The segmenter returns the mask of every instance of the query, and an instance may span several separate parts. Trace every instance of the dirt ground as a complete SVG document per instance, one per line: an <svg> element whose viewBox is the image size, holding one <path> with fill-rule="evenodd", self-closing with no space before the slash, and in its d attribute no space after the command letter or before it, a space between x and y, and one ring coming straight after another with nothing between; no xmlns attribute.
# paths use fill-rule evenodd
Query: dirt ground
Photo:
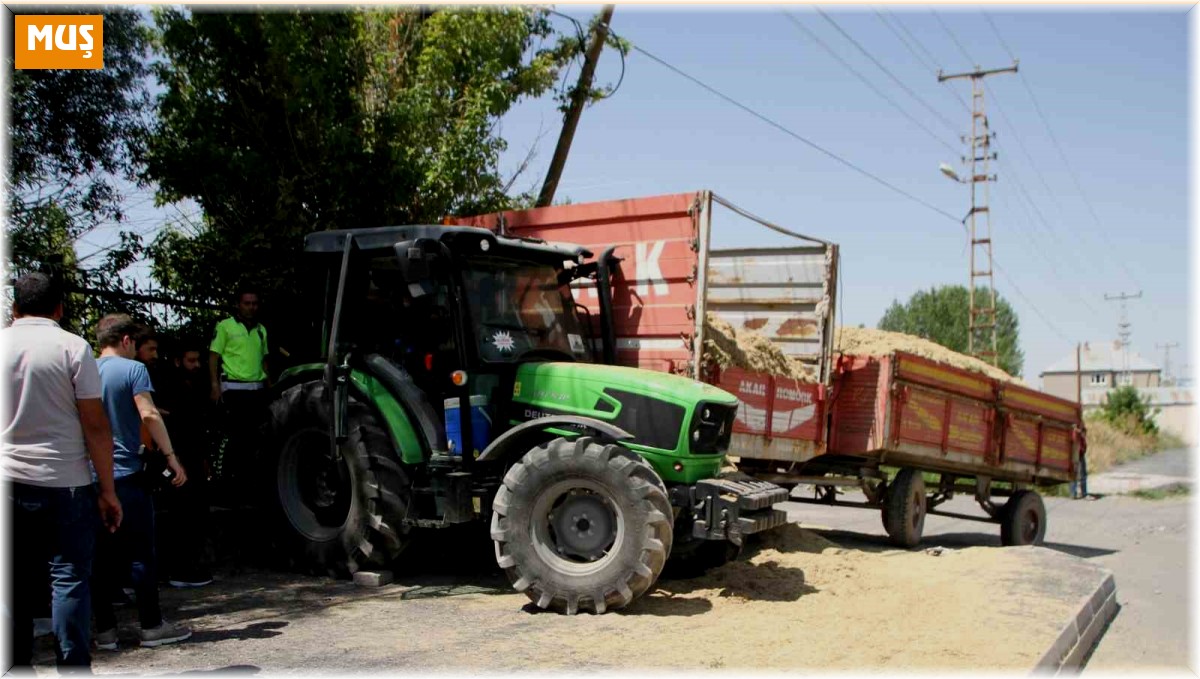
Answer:
<svg viewBox="0 0 1200 679"><path fill-rule="evenodd" d="M884 549L844 549L816 534L793 525L749 546L742 559L695 579L661 580L652 592L622 611L602 616L541 613L511 589L489 560L491 546L476 533L445 534L413 548L395 584L375 589L358 588L348 582L247 568L222 570L218 583L197 591L163 590L166 616L192 625L197 632L189 643L152 650L134 647L134 611L121 611L122 649L95 655L97 673L170 673L186 671L475 671L713 669L849 669L863 671L996 669L1026 672L1039 659L1078 604L1098 569L1046 549L977 547L933 553Z"/></svg>

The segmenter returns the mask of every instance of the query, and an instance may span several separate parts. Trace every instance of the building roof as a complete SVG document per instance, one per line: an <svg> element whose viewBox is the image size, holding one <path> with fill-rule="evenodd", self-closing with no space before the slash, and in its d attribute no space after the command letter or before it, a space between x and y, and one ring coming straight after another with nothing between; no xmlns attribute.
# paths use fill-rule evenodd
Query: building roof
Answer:
<svg viewBox="0 0 1200 679"><path fill-rule="evenodd" d="M1131 349L1121 349L1119 341L1094 341L1083 344L1080 357L1080 371L1084 373L1093 372L1160 372L1161 368ZM1076 374L1076 351L1072 352L1044 369L1042 375L1059 373Z"/></svg>

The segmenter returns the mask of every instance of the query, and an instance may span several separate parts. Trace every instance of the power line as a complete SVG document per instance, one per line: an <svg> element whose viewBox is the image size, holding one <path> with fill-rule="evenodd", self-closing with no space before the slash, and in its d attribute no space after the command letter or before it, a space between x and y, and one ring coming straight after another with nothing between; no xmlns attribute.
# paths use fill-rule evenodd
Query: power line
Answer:
<svg viewBox="0 0 1200 679"><path fill-rule="evenodd" d="M1018 201L1013 201L1021 207L1025 218L1025 231L1028 235L1032 247L1028 247L1023 239L1016 238L1012 241L1018 243L1027 254L1033 253L1044 262L1051 275L1056 282L1057 286L1046 286L1052 288L1056 287L1063 290L1071 289L1071 295L1080 303L1091 312L1093 316L1098 316L1099 312L1088 302L1086 297L1069 286L1067 282L1059 276L1058 269L1046 254L1046 248L1038 247L1033 229L1027 225L1033 223L1030 212ZM1016 216L1011 204L1004 194L1000 191L1001 202ZM1020 219L1014 219L1013 224L1019 226L1023 224ZM1042 279L1044 284L1046 279Z"/></svg>
<svg viewBox="0 0 1200 679"><path fill-rule="evenodd" d="M1024 300L1035 313L1043 322L1050 329L1068 344L1073 344L1074 342L1043 314L1039 308L1023 292L1015 282L999 264L996 260L992 262L997 272L1000 273L1020 298Z"/></svg>
<svg viewBox="0 0 1200 679"><path fill-rule="evenodd" d="M924 46L916 36L909 31L896 15L888 11L891 18L890 23L881 12L876 11L877 15L907 47L909 43L892 26L892 22L925 54L933 66L930 70L935 74L943 69L941 65L928 49ZM950 93L962 106L966 111L970 112L971 108L962 96L949 85L942 90Z"/></svg>
<svg viewBox="0 0 1200 679"><path fill-rule="evenodd" d="M773 120L730 97L636 45L632 48L668 69L733 105L813 149L896 193L905 197L951 220L961 223L961 219L904 190L824 148Z"/></svg>
<svg viewBox="0 0 1200 679"><path fill-rule="evenodd" d="M899 18L885 7L885 10L892 18L895 23L913 42L927 57L939 70L941 67L938 61L916 36L912 34Z"/></svg>
<svg viewBox="0 0 1200 679"><path fill-rule="evenodd" d="M934 72L938 70L937 65L931 61L927 61L909 42L877 9L873 8L873 11L880 20L905 46L912 55L928 69Z"/></svg>
<svg viewBox="0 0 1200 679"><path fill-rule="evenodd" d="M999 42L1008 55L1011 60L1016 60L1014 53L1009 47L1000 34L991 17L985 12L981 10L981 13L988 23Z"/></svg>
<svg viewBox="0 0 1200 679"><path fill-rule="evenodd" d="M1034 105L1036 111L1046 129L1053 144L1064 164L1079 196L1083 201L1097 228L1097 232L1104 240L1110 251L1115 251L1115 247L1105 231L1096 211L1083 189L1078 176L1054 134L1051 127L1026 79L1021 76L1020 80ZM1126 275L1135 285L1139 285L1137 278L1125 264L1122 258L1114 258Z"/></svg>
<svg viewBox="0 0 1200 679"><path fill-rule="evenodd" d="M970 55L962 44L941 17L935 10L931 10L931 12L953 42L957 47L962 55L966 58L968 64L974 64L975 60Z"/></svg>
<svg viewBox="0 0 1200 679"><path fill-rule="evenodd" d="M776 129L858 173L898 194L903 196L944 217L960 224L966 231L965 221L909 193L827 150L811 141L683 71L637 45L633 45L632 49L644 55L662 66ZM996 270L1007 279L1017 293L1051 329L1069 342L1067 338L1016 285L1003 269L995 262Z"/></svg>
<svg viewBox="0 0 1200 679"><path fill-rule="evenodd" d="M960 150L944 140L913 116L844 59L818 37L815 33L805 26L793 15L787 11L783 11L784 16L790 20L794 25L861 81L935 141L945 147L953 154L959 154Z"/></svg>
<svg viewBox="0 0 1200 679"><path fill-rule="evenodd" d="M1054 128L1050 127L1050 121L1045 114L1027 79L1023 74L1018 74L1021 83L1033 104L1033 108L1045 128L1050 140L1062 161L1063 166L1067 168L1067 173L1075 187L1075 191L1079 193L1079 197L1087 208L1088 215L1092 216L1092 222L1096 223L1096 229L1100 236L1104 240L1105 252L1115 252L1116 248L1104 228L1096 211L1079 180L1079 174L1075 174L1075 169L1067 158L1066 151L1062 151L1062 144L1058 143L1058 138L1054 132ZM1128 267L1122 258L1116 257L1116 262L1123 272L1136 287L1140 287L1138 279ZM986 12L984 15L996 35L996 40L1000 41L1004 49L1008 50L1008 45ZM1049 192L1049 186L1045 190ZM1061 205L1058 210L1062 211Z"/></svg>
<svg viewBox="0 0 1200 679"><path fill-rule="evenodd" d="M834 27L838 32L852 44L910 96L924 107L956 135L960 132L951 121L939 112L918 95L844 30L828 15L818 7L814 7L815 11Z"/></svg>

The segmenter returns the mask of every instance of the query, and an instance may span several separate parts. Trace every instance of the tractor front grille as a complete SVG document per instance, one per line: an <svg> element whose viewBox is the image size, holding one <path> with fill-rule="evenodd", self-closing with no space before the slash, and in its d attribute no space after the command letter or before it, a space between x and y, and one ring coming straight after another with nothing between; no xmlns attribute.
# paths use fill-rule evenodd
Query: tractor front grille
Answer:
<svg viewBox="0 0 1200 679"><path fill-rule="evenodd" d="M690 453L705 455L721 453L727 450L730 442L737 407L703 402L698 404L693 415L691 431L689 433Z"/></svg>

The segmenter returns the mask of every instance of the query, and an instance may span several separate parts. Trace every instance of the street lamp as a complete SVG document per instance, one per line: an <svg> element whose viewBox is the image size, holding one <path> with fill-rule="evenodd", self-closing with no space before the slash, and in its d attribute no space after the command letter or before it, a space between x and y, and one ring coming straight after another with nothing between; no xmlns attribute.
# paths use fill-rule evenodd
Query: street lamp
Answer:
<svg viewBox="0 0 1200 679"><path fill-rule="evenodd" d="M939 170L950 179L959 183L964 183L957 174L954 168L950 165L942 162L939 166Z"/></svg>

